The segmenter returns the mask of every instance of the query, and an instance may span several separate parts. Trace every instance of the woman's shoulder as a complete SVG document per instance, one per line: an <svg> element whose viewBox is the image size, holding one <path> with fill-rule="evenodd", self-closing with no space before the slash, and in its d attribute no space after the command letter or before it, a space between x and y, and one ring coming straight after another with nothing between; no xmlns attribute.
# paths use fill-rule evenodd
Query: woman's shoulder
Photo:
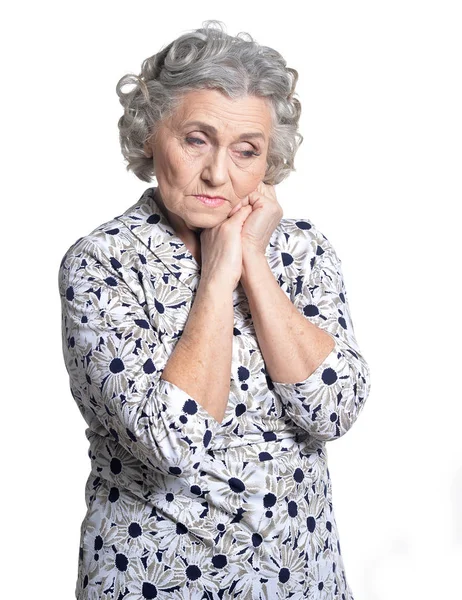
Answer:
<svg viewBox="0 0 462 600"><path fill-rule="evenodd" d="M298 255L305 254L308 258L317 257L327 252L336 253L329 239L311 219L307 218L282 218L276 228L270 241L270 250L287 253L290 255Z"/></svg>
<svg viewBox="0 0 462 600"><path fill-rule="evenodd" d="M113 257L113 261L118 259L116 257L129 250L132 246L130 241L126 234L126 230L125 217L130 216L134 219L145 211L147 206L150 205L150 188L143 193L140 199L120 214L98 225L76 240L67 248L61 261L61 265L67 258L88 254L93 255L97 260L106 257Z"/></svg>

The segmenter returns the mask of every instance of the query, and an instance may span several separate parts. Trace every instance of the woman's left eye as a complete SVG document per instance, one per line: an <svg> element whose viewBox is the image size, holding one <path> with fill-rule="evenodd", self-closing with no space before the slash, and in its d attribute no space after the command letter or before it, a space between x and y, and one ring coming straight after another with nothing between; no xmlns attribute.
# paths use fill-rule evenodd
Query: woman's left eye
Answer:
<svg viewBox="0 0 462 600"><path fill-rule="evenodd" d="M260 154L253 150L245 150L241 151L237 151L245 158L250 158L258 156L260 156Z"/></svg>

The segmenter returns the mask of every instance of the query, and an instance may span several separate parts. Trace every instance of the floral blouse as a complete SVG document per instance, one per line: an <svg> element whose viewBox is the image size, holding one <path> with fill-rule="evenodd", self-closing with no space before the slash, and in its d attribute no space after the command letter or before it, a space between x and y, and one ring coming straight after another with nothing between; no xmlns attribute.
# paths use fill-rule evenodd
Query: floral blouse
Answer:
<svg viewBox="0 0 462 600"><path fill-rule="evenodd" d="M346 578L335 518L325 444L347 433L361 412L370 389L369 369L355 339L339 258L328 240L309 219L282 218L266 249L266 258L279 285L304 317L333 336L335 347L323 362L307 379L293 384L271 381L257 340L247 299L241 285L233 291L234 329L229 400L223 422L217 422L196 399L160 376L185 326L200 279L200 266L157 207L152 186L122 215L102 225L75 242L64 256L59 269L59 286L62 305L63 352L73 397L85 421L91 467L85 490L87 511L81 525L76 592L77 600L208 599L269 599L354 600Z"/></svg>

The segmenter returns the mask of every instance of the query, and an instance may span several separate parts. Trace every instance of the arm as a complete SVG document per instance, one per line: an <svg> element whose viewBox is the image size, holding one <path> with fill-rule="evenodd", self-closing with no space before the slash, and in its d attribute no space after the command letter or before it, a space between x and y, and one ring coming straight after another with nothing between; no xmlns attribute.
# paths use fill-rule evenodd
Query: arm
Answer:
<svg viewBox="0 0 462 600"><path fill-rule="evenodd" d="M218 290L211 282L200 285L183 334L166 364L163 345L140 301L98 246L84 239L73 246L63 259L59 273L63 326L63 352L71 383L71 390L83 414L98 421L123 447L148 466L169 474L183 474L197 469L219 424L215 417L222 415L228 399L232 340L232 293L227 288ZM213 368L215 377L208 377ZM168 379L161 377L164 370ZM212 344L207 350L206 343Z"/></svg>
<svg viewBox="0 0 462 600"><path fill-rule="evenodd" d="M187 322L181 337L178 342L162 373L162 379L172 382L192 395L217 422L221 422L225 413L229 398L234 316L232 288L227 288L217 282L201 278L193 305L190 311Z"/></svg>
<svg viewBox="0 0 462 600"><path fill-rule="evenodd" d="M273 381L284 382L298 382L309 377L325 359L335 345L332 336L307 320L297 309L278 284L269 266L265 255L256 254L246 259L246 274L241 281L248 300L260 348L264 357L268 373Z"/></svg>
<svg viewBox="0 0 462 600"><path fill-rule="evenodd" d="M254 252L244 254L243 286L248 298L258 340L275 390L285 406L287 413L295 423L318 439L326 441L336 439L348 431L357 418L369 393L370 385L369 369L356 343L341 270L341 263L331 245L324 239L324 253L316 259L312 271L307 257L304 264L304 273L297 279L293 304L279 286L266 261L266 257Z"/></svg>

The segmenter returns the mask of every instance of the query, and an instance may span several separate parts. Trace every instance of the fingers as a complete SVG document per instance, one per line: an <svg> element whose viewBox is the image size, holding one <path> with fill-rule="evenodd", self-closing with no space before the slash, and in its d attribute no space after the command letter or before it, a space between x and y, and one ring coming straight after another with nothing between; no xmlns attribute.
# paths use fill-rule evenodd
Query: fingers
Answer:
<svg viewBox="0 0 462 600"><path fill-rule="evenodd" d="M236 222L244 223L244 222L248 216L252 211L252 206L248 205L241 207L231 218Z"/></svg>
<svg viewBox="0 0 462 600"><path fill-rule="evenodd" d="M235 206L233 208L230 213L229 212L228 218L234 215L242 206L242 201Z"/></svg>
<svg viewBox="0 0 462 600"><path fill-rule="evenodd" d="M232 216L242 208L247 206L250 204L249 200L249 196L247 196L242 200L234 207L233 208L229 214L228 217L229 218Z"/></svg>

